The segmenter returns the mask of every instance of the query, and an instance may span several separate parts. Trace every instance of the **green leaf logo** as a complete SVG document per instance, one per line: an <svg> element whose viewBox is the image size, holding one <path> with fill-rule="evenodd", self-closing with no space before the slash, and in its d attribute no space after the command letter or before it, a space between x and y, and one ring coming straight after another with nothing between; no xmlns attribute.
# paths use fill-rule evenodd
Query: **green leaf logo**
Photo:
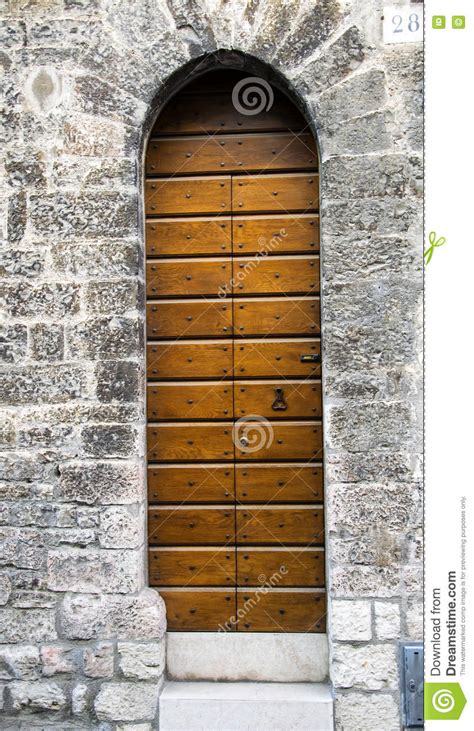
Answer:
<svg viewBox="0 0 474 731"><path fill-rule="evenodd" d="M424 688L424 710L425 720L458 720L460 717L466 703L466 699L459 683L425 683Z"/></svg>
<svg viewBox="0 0 474 731"><path fill-rule="evenodd" d="M432 231L429 234L429 241L430 245L424 252L423 257L424 255L426 266L430 262L433 255L434 249L440 247L446 243L446 238L444 237L437 238L436 232Z"/></svg>

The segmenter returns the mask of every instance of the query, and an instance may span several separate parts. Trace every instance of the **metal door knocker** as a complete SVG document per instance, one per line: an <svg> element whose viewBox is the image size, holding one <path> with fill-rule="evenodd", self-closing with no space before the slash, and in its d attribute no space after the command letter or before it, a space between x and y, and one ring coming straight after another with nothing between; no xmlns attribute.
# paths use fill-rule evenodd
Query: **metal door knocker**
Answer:
<svg viewBox="0 0 474 731"><path fill-rule="evenodd" d="M284 397L283 388L275 388L275 399L272 405L272 409L276 411L282 410L286 410L288 407Z"/></svg>

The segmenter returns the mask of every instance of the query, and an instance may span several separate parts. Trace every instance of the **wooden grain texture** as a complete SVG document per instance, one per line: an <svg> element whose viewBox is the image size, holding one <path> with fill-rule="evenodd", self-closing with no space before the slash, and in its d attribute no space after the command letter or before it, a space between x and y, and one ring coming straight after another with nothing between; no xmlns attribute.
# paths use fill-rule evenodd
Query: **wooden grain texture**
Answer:
<svg viewBox="0 0 474 731"><path fill-rule="evenodd" d="M235 381L234 386L234 414L237 419L250 414L258 414L267 418L276 419L313 419L322 417L321 392L321 381L275 380L271 381Z"/></svg>
<svg viewBox="0 0 474 731"><path fill-rule="evenodd" d="M231 178L222 176L214 177L206 177L199 177L148 179L145 183L145 211L147 215L161 215L168 216L172 214L205 214L212 213L219 214L231 212Z"/></svg>
<svg viewBox="0 0 474 731"><path fill-rule="evenodd" d="M233 251L236 256L252 254L263 252L269 256L286 253L313 253L319 251L320 243L320 237L319 214L286 214L282 211L281 215L276 214L270 215L234 216L232 221L233 237Z"/></svg>
<svg viewBox="0 0 474 731"><path fill-rule="evenodd" d="M322 592L302 591L283 591L271 590L266 593L258 593L239 588L237 595L237 603L239 614L243 614L243 618L239 620L238 631L263 632L324 632L326 627L326 597Z"/></svg>
<svg viewBox="0 0 474 731"><path fill-rule="evenodd" d="M228 544L235 541L234 510L230 507L218 508L175 506L150 506L148 513L149 545L168 545L168 546Z"/></svg>
<svg viewBox="0 0 474 731"><path fill-rule="evenodd" d="M288 336L315 335L320 333L320 302L318 297L283 297L244 299L234 302L234 331L236 336L271 336L284 335Z"/></svg>
<svg viewBox="0 0 474 731"><path fill-rule="evenodd" d="M234 457L234 447L232 437L232 423L225 424L213 423L153 424L149 423L147 428L148 458L150 462L183 462L220 461L231 462Z"/></svg>
<svg viewBox="0 0 474 731"><path fill-rule="evenodd" d="M154 218L146 220L146 251L147 257L153 257L220 255L229 255L232 251L232 225L230 216L221 216L215 217L169 218L158 219Z"/></svg>
<svg viewBox="0 0 474 731"><path fill-rule="evenodd" d="M197 340L199 341L175 341L153 342L147 344L147 378L153 381L175 379L221 379L233 377L233 345L226 340L214 341Z"/></svg>
<svg viewBox="0 0 474 731"><path fill-rule="evenodd" d="M247 506L237 507L237 544L256 545L299 546L320 545L324 543L324 532L323 509L317 506Z"/></svg>
<svg viewBox="0 0 474 731"><path fill-rule="evenodd" d="M236 461L309 461L322 459L322 423L286 422L253 422L249 420L237 424L234 430L236 447L235 452ZM242 439L247 439L251 448L242 445Z"/></svg>
<svg viewBox="0 0 474 731"><path fill-rule="evenodd" d="M256 587L264 585L283 587L323 587L325 583L324 566L324 553L323 549L294 548L290 550L285 548L277 549L238 547L237 552L237 582L239 587Z"/></svg>
<svg viewBox="0 0 474 731"><path fill-rule="evenodd" d="M195 301L183 300L165 300L147 302L147 339L170 338L225 337L232 337L232 305L222 300L213 300L204 299Z"/></svg>
<svg viewBox="0 0 474 731"><path fill-rule="evenodd" d="M235 378L245 378L249 377L258 378L266 377L271 378L279 377L284 378L292 378L299 377L306 378L317 377L321 372L320 353L320 341L315 339L250 339L236 343L234 347ZM314 363L300 360L305 355L312 355L317 357L318 361Z"/></svg>
<svg viewBox="0 0 474 731"><path fill-rule="evenodd" d="M282 214L294 211L309 212L318 210L319 204L319 177L317 173L291 173L293 174L232 176L232 208L237 213L262 212L276 212Z"/></svg>
<svg viewBox="0 0 474 731"><path fill-rule="evenodd" d="M209 548L195 548L149 549L149 572L150 586L223 586L232 587L236 585L236 568L235 551L233 547L229 550L221 547L213 546Z"/></svg>
<svg viewBox="0 0 474 731"><path fill-rule="evenodd" d="M234 503L234 465L207 464L186 466L180 465L149 465L148 470L148 495L149 503L173 503L177 504L196 503Z"/></svg>
<svg viewBox="0 0 474 731"><path fill-rule="evenodd" d="M148 298L180 296L180 297L201 296L218 297L220 292L225 292L227 284L232 278L233 265L231 259L193 259L185 258L179 260L171 259L147 262L146 269L146 290Z"/></svg>
<svg viewBox="0 0 474 731"><path fill-rule="evenodd" d="M303 118L291 102L277 91L274 102L269 110L258 114L248 115L240 113L232 103L232 90L228 88L227 93L205 93L201 92L194 94L178 95L168 103L159 118L156 126L153 130L152 136L167 134L201 134L205 132L239 132L303 130L307 126Z"/></svg>
<svg viewBox="0 0 474 731"><path fill-rule="evenodd" d="M319 257L309 256L271 256L273 257L249 258L235 259L233 267L233 276L235 283L233 290L234 295L274 294L279 295L303 294L319 292L320 277L319 272Z"/></svg>
<svg viewBox="0 0 474 731"><path fill-rule="evenodd" d="M159 589L166 606L167 626L168 631L212 631L217 632L221 627L227 631L235 631L235 626L229 620L236 617L236 603L235 590L230 591L226 589L203 590L189 589L182 590L174 589Z"/></svg>
<svg viewBox="0 0 474 731"><path fill-rule="evenodd" d="M321 465L308 465L304 463L291 465L281 464L255 464L235 465L235 481L236 497L239 503L268 503L321 502L323 498L323 469Z"/></svg>
<svg viewBox="0 0 474 731"><path fill-rule="evenodd" d="M233 418L233 385L223 382L193 383L185 384L176 382L174 383L149 384L147 390L147 416L150 421L199 420L227 420Z"/></svg>
<svg viewBox="0 0 474 731"><path fill-rule="evenodd" d="M146 175L182 175L227 172L241 173L247 171L313 169L317 166L317 150L312 135L307 133L297 135L290 133L275 133L273 134L204 135L152 138L149 143L146 164Z"/></svg>

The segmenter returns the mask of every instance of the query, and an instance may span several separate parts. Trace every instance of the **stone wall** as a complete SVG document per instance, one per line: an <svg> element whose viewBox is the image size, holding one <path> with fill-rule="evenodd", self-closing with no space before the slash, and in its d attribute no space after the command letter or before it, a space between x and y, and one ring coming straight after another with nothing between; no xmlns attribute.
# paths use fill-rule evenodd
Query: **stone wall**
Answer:
<svg viewBox="0 0 474 731"><path fill-rule="evenodd" d="M161 103L195 70L231 64L268 77L290 90L311 121L321 147L324 372L331 678L335 688L337 728L346 731L394 730L400 728L397 659L399 638L421 638L421 397L422 51L419 44L384 46L381 39L381 1L348 0L5 0L5 19L0 26L5 138L2 263L5 286L5 317L0 336L3 365L1 388L5 416L1 430L0 587L0 701L3 711L2 729L156 729L157 699L164 666L164 607L156 592L146 587L144 428L144 348L143 245L141 187L143 144Z"/></svg>

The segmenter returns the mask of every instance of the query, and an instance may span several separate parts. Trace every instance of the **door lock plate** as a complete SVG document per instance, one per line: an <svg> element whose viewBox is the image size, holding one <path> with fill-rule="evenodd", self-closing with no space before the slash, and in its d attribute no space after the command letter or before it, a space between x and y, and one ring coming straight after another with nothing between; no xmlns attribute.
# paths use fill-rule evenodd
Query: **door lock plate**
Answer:
<svg viewBox="0 0 474 731"><path fill-rule="evenodd" d="M300 358L300 362L305 363L309 362L310 363L316 363L320 362L320 355L318 354L301 354Z"/></svg>

